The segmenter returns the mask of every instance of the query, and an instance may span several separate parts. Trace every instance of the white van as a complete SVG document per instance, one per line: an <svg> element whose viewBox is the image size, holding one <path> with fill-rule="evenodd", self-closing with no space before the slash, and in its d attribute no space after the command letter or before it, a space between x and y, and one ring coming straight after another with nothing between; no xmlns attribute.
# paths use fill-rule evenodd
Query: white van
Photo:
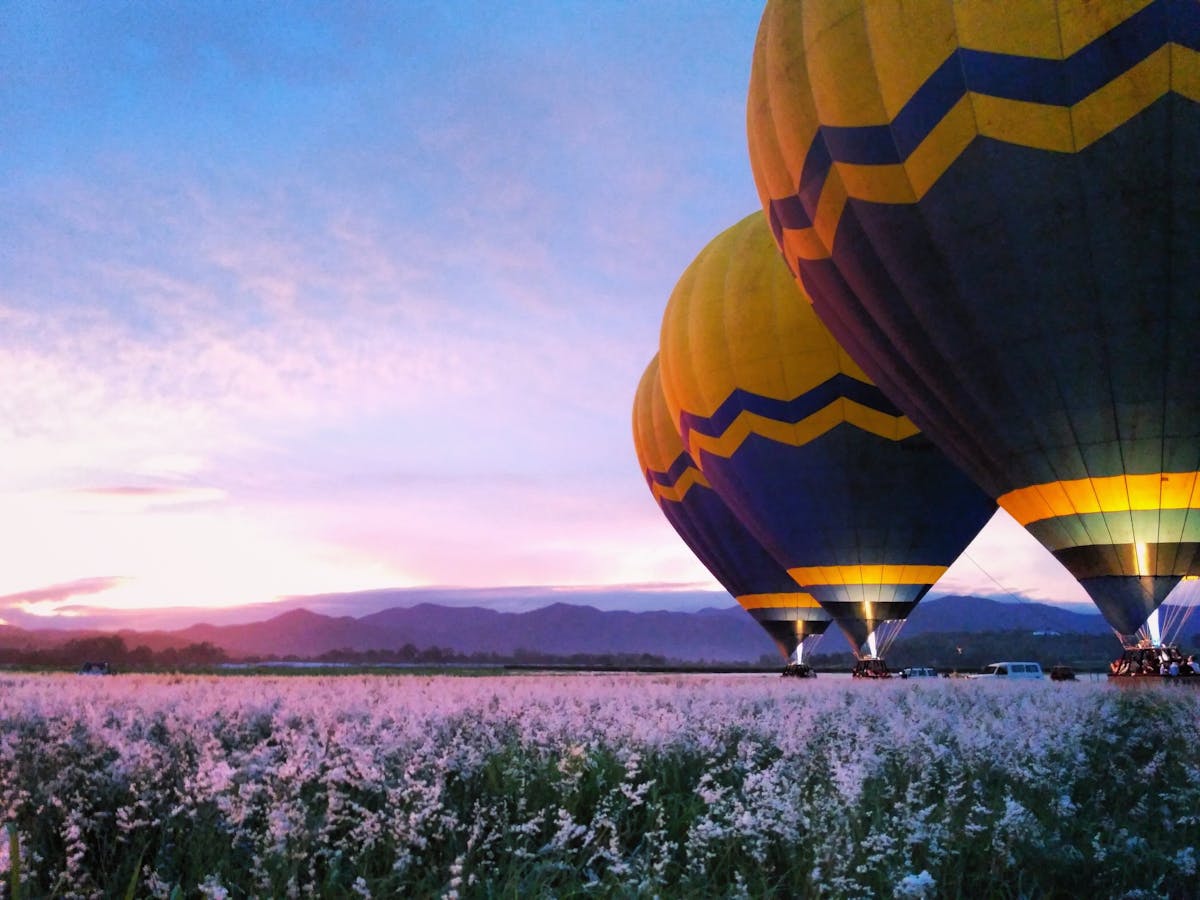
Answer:
<svg viewBox="0 0 1200 900"><path fill-rule="evenodd" d="M983 670L981 674L974 677L987 678L1006 677L1016 679L1043 679L1043 673L1039 663L1035 662L998 662L987 665Z"/></svg>

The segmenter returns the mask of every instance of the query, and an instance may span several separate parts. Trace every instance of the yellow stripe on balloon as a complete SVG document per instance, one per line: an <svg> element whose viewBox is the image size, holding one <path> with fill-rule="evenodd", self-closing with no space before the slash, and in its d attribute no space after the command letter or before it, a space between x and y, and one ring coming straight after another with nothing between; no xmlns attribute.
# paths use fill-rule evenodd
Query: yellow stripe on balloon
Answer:
<svg viewBox="0 0 1200 900"><path fill-rule="evenodd" d="M851 400L842 398L844 421L862 430L893 441L902 441L919 433L919 429L906 416L893 416Z"/></svg>
<svg viewBox="0 0 1200 900"><path fill-rule="evenodd" d="M753 434L781 444L799 447L810 443L841 424L848 424L888 440L900 441L917 434L919 430L907 417L889 415L845 398L838 398L824 407L796 423L783 422L746 411L739 414L721 435L709 435L693 430L688 434L688 451L694 461L702 461L702 453L727 459L735 454L743 442Z"/></svg>
<svg viewBox="0 0 1200 900"><path fill-rule="evenodd" d="M794 445L793 426L789 423L780 422L754 413L742 412L734 419L726 430L720 435L708 435L693 430L687 435L688 453L703 466L702 453L729 459L752 433L779 443ZM804 420L811 423L823 433L840 423L841 419L834 407L833 403Z"/></svg>
<svg viewBox="0 0 1200 900"><path fill-rule="evenodd" d="M665 485L655 482L652 489L652 494L657 502L681 502L685 497L690 489L695 486L704 487L711 487L704 475L695 466L689 466L673 485Z"/></svg>
<svg viewBox="0 0 1200 900"><path fill-rule="evenodd" d="M1075 135L1075 152L1080 151L1111 132L1140 113L1169 92L1171 85L1171 45L1165 45L1144 60L1076 104L1070 111ZM1013 143L1019 143L1001 135L1000 137Z"/></svg>
<svg viewBox="0 0 1200 900"><path fill-rule="evenodd" d="M830 246L814 226L801 229L783 229L781 250L787 260L801 259L808 260L826 259L831 256ZM846 198L844 190L836 192L840 203L833 207L818 212L818 219L832 223L834 227L841 216ZM827 190L822 193L822 198L834 192Z"/></svg>
<svg viewBox="0 0 1200 900"><path fill-rule="evenodd" d="M976 94L970 94L970 101L974 108L980 135L1042 150L1070 153L1074 150L1075 140L1072 130L1072 112L1069 108Z"/></svg>
<svg viewBox="0 0 1200 900"><path fill-rule="evenodd" d="M1176 472L1085 478L1034 485L1009 492L998 498L998 504L1022 525L1063 516L1103 513L1190 509L1200 509L1200 472Z"/></svg>
<svg viewBox="0 0 1200 900"><path fill-rule="evenodd" d="M833 167L840 175L845 188L842 196L868 197L874 202L894 204L914 204L917 198L904 164L872 165L837 162ZM818 221L816 227L821 230L821 225ZM819 207L818 214L819 218L822 211Z"/></svg>
<svg viewBox="0 0 1200 900"><path fill-rule="evenodd" d="M1179 45L1171 45L1170 67L1171 71L1171 90L1191 100L1200 102L1200 53L1189 48Z"/></svg>
<svg viewBox="0 0 1200 900"><path fill-rule="evenodd" d="M885 564L879 565L813 566L789 568L788 572L798 584L804 587L828 586L879 585L927 585L935 583L947 569L947 566Z"/></svg>
<svg viewBox="0 0 1200 900"><path fill-rule="evenodd" d="M810 594L799 592L794 593L768 593L743 595L736 597L737 602L746 610L762 609L789 608L820 609L819 604Z"/></svg>
<svg viewBox="0 0 1200 900"><path fill-rule="evenodd" d="M972 106L970 94L960 99L910 155L904 164L917 199L924 196L937 180L967 148L978 132L975 111Z"/></svg>
<svg viewBox="0 0 1200 900"><path fill-rule="evenodd" d="M1060 54L1057 58L1066 59L1118 26L1156 0L1107 0L1099 3L1086 0L1072 0L1072 2L1056 2L1058 16L1057 31L1061 46ZM1018 12L1024 4L1006 4Z"/></svg>
<svg viewBox="0 0 1200 900"><path fill-rule="evenodd" d="M969 96L964 95L903 163L881 165L834 163L833 168L840 174L843 187L839 198L827 202L823 194L817 212L816 227L832 239L832 228L821 222L828 217L839 217L847 195L880 203L905 204L916 202L967 147L978 132Z"/></svg>

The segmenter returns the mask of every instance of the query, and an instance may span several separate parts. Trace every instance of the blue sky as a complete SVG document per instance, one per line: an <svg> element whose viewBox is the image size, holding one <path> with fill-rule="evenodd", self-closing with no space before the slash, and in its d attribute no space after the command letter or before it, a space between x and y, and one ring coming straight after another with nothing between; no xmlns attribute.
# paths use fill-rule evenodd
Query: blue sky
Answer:
<svg viewBox="0 0 1200 900"><path fill-rule="evenodd" d="M638 473L628 425L635 386L657 345L661 313L676 279L709 239L757 207L743 133L746 84L759 10L755 3L559 2L506 4L0 3L0 234L0 532L7 550L0 572L0 619L15 624L134 624L292 597L426 586L588 588L643 608L694 607L697 591L717 587L661 518ZM989 527L941 587L1071 601L1087 599L1050 557L1009 520Z"/></svg>

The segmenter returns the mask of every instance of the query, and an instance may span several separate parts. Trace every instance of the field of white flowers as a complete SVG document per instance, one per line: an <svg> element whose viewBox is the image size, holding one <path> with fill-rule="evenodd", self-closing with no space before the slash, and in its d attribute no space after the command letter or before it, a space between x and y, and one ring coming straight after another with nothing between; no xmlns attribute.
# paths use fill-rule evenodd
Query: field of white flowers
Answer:
<svg viewBox="0 0 1200 900"><path fill-rule="evenodd" d="M1200 691L1163 686L1123 689L1103 684L861 683L711 676L321 677L40 676L0 675L0 818L9 834L0 844L0 892L17 897L512 897L543 896L1038 897L1200 897Z"/></svg>

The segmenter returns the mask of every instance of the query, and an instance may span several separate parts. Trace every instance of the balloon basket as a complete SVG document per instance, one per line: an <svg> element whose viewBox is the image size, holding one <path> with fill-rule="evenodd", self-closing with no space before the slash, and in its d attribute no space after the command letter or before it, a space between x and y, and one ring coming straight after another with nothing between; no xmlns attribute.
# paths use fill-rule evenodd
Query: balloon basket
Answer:
<svg viewBox="0 0 1200 900"><path fill-rule="evenodd" d="M893 677L883 658L870 656L858 658L850 674L853 678L876 679Z"/></svg>
<svg viewBox="0 0 1200 900"><path fill-rule="evenodd" d="M1196 657L1184 656L1174 644L1153 645L1148 642L1140 642L1139 644L1125 647L1122 656L1110 663L1108 676L1110 680L1129 681L1142 679L1184 681L1200 685L1200 674L1193 665Z"/></svg>
<svg viewBox="0 0 1200 900"><path fill-rule="evenodd" d="M808 664L802 663L788 663L781 672L781 677L796 678L813 678L817 677L817 673Z"/></svg>

